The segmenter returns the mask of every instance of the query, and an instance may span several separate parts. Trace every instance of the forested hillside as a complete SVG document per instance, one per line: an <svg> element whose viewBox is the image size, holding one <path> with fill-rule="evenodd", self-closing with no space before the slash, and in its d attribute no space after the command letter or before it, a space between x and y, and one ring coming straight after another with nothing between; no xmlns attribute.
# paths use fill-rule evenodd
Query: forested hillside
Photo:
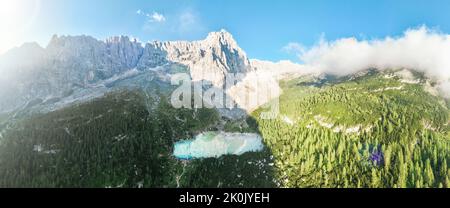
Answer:
<svg viewBox="0 0 450 208"><path fill-rule="evenodd" d="M249 153L239 157L231 156L192 161L183 161L175 159L171 154L174 142L184 139L192 138L194 134L206 130L215 130L219 119L215 109L203 109L193 110L172 108L164 95L148 97L143 91L121 91L108 94L99 99L46 114L20 120L3 133L0 145L0 187L269 187L274 186L271 176L272 172L268 164L268 152Z"/></svg>
<svg viewBox="0 0 450 208"><path fill-rule="evenodd" d="M280 115L278 119L264 120L259 118L260 109L252 114L258 121L259 128L266 143L276 158L276 176L285 187L450 187L450 145L449 110L443 100L427 91L429 83L425 80L412 84L398 78L372 72L365 76L327 81L313 81L302 78L283 83L283 94L280 98Z"/></svg>
<svg viewBox="0 0 450 208"><path fill-rule="evenodd" d="M416 73L416 80L405 80L386 72L371 71L363 75L350 77L314 79L309 76L281 82L283 93L280 98L280 113L277 119L267 120L259 118L262 108L254 112L247 119L233 120L220 117L216 109L174 109L168 102L168 91L151 90L151 94L142 90L125 90L108 93L104 97L49 113L20 118L8 123L8 115L0 115L1 130L0 141L0 187L450 187L450 151L449 102L436 95L432 89L433 83ZM172 155L174 142L191 138L205 131L252 132L261 134L266 147L262 152L246 153L239 156L228 155L217 158L179 160Z"/></svg>

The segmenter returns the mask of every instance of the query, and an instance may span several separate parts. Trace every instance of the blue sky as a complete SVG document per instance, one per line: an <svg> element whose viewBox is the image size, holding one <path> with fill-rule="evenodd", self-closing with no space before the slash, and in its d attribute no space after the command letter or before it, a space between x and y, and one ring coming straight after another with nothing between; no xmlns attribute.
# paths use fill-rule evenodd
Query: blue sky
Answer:
<svg viewBox="0 0 450 208"><path fill-rule="evenodd" d="M74 35L85 34L100 38L121 34L133 36L144 42L154 40L194 40L204 38L208 32L223 28L232 33L239 44L247 53L250 58L273 60L289 59L295 60L295 55L286 52L283 47L292 42L299 43L306 47L314 45L322 36L329 40L353 36L362 39L382 38L386 36L399 36L407 29L425 25L429 27L436 28L445 33L450 33L450 1L442 0L286 0L126 0L40 0L39 12L34 18L31 26L19 34L20 42L27 41L39 41L44 47L53 34L63 35L67 34Z"/></svg>

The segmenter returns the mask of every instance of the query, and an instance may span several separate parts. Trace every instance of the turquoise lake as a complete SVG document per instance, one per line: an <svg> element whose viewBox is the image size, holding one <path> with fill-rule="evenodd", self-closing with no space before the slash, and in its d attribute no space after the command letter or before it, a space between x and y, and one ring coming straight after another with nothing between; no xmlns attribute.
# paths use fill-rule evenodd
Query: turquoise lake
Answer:
<svg viewBox="0 0 450 208"><path fill-rule="evenodd" d="M255 152L262 151L264 147L262 139L258 134L250 133L237 133L215 132L206 132L196 136L194 139L182 141L175 143L173 155L179 159L187 159L210 158L217 158L224 155L241 155L247 152Z"/></svg>

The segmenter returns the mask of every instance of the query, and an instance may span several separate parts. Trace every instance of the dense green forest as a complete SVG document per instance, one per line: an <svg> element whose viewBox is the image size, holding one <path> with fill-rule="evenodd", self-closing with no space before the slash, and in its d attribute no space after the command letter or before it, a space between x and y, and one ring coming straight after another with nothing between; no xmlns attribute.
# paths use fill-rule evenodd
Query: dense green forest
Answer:
<svg viewBox="0 0 450 208"><path fill-rule="evenodd" d="M174 142L192 137L201 131L214 130L219 118L218 113L212 109L203 109L193 110L172 108L163 94L149 97L142 91L121 91L108 94L104 97L84 104L73 106L43 115L38 115L18 121L2 134L0 149L0 187L270 187L274 186L272 175L273 171L267 159L270 152L250 153L240 156L227 156L219 158L190 161L180 161L171 156Z"/></svg>
<svg viewBox="0 0 450 208"><path fill-rule="evenodd" d="M100 98L45 114L38 114L8 122L9 115L0 115L0 187L342 187L450 187L450 152L449 101L434 95L425 87L431 84L423 78L420 83L407 83L396 77L387 77L384 73L372 72L360 77L329 78L322 80L316 80L306 77L281 82L283 93L280 98L280 113L277 119L265 120L259 117L264 108L258 109L245 119L233 120L222 118L215 109L174 109L168 102L168 92L136 90L126 90L111 92ZM189 160L178 160L172 156L174 142L191 138L203 131L255 132L262 135L266 147L264 151L244 154L239 156Z"/></svg>
<svg viewBox="0 0 450 208"><path fill-rule="evenodd" d="M275 156L276 176L284 187L446 187L450 187L450 170L449 166L450 156L449 111L443 100L425 91L423 85L405 83L396 78L385 78L380 74L376 73L350 80L336 80L326 83L311 82L303 78L283 82L283 94L280 98L280 115L278 119L269 120L257 119L260 131L267 145ZM256 119L262 110L258 110L252 114Z"/></svg>

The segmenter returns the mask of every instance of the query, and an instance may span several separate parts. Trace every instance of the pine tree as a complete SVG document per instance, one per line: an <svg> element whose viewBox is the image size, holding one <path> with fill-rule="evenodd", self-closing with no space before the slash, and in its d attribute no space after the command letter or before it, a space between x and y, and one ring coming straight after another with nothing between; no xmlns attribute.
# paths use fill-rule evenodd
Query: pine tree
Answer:
<svg viewBox="0 0 450 208"><path fill-rule="evenodd" d="M440 169L440 176L444 178L445 177L447 173L447 168L448 170L447 165L447 161L444 157L444 161L443 159Z"/></svg>
<svg viewBox="0 0 450 208"><path fill-rule="evenodd" d="M376 188L380 187L380 181L381 183L380 177L379 177L376 169L374 167L371 172L371 187Z"/></svg>
<svg viewBox="0 0 450 208"><path fill-rule="evenodd" d="M425 181L428 186L428 187L432 187L435 181L434 181L435 179L432 167L431 168L431 164L430 159L427 159L425 165Z"/></svg>
<svg viewBox="0 0 450 208"><path fill-rule="evenodd" d="M449 179L450 176L448 175L446 175L445 180L445 186L446 188L450 188L450 177Z"/></svg>
<svg viewBox="0 0 450 208"><path fill-rule="evenodd" d="M384 152L384 167L386 172L389 172L389 170L391 162L391 158L392 152L391 147L389 144Z"/></svg>

